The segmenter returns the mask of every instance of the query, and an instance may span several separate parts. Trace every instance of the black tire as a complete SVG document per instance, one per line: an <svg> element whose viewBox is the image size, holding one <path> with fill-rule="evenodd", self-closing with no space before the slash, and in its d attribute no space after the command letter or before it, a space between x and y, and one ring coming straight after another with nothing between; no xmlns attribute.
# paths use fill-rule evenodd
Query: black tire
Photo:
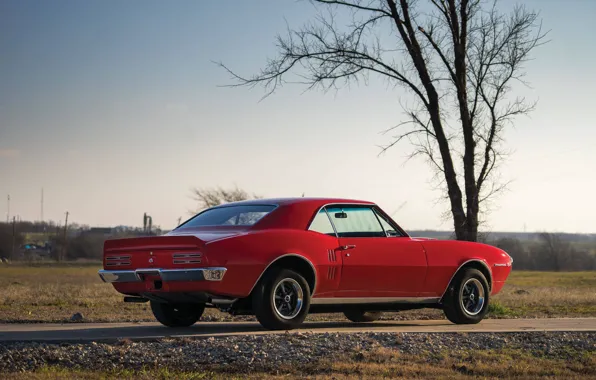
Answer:
<svg viewBox="0 0 596 380"><path fill-rule="evenodd" d="M444 313L448 320L456 324L475 324L480 322L484 317L488 311L489 300L490 296L490 289L486 278L483 273L478 270L470 268L467 268L460 271L455 277L449 287L443 301L443 307Z"/></svg>
<svg viewBox="0 0 596 380"><path fill-rule="evenodd" d="M379 320L383 312L378 311L374 311L352 310L345 310L344 313L345 317L349 320L356 323L369 322L373 322Z"/></svg>
<svg viewBox="0 0 596 380"><path fill-rule="evenodd" d="M273 269L266 274L254 289L252 300L253 311L260 324L265 328L271 330L288 330L296 328L303 322L307 315L310 305L310 289L306 280L299 274L291 270L285 269ZM291 297L286 299L287 294Z"/></svg>
<svg viewBox="0 0 596 380"><path fill-rule="evenodd" d="M156 319L162 324L169 327L187 327L192 325L198 321L204 312L205 306L204 304L174 304L151 301L151 309Z"/></svg>

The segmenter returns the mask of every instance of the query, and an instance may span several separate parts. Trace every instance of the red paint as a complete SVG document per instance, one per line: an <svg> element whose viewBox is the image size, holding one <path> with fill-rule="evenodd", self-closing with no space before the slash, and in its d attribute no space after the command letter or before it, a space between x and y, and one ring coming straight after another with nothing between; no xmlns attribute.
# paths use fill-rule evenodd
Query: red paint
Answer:
<svg viewBox="0 0 596 380"><path fill-rule="evenodd" d="M228 226L192 228L179 228L164 236L111 240L106 242L104 248L104 269L169 268L224 267L228 269L222 282L180 282L164 283L160 292L195 292L204 291L218 296L247 297L267 266L281 256L292 254L312 264L316 272L316 287L314 297L441 297L452 277L461 265L469 261L483 263L492 275L492 294L500 291L511 270L510 257L498 248L478 243L398 237L366 237L338 238L307 230L311 220L322 206L349 204L374 205L369 202L339 199L294 198L246 201L242 204L277 204L277 208L251 227ZM113 283L116 290L126 294L136 294L154 290L152 280L144 283ZM190 253L201 252L201 264L173 264L172 257L173 253ZM131 264L116 268L106 266L105 257L110 255L131 255ZM339 247L351 245L356 247L344 251Z"/></svg>
<svg viewBox="0 0 596 380"><path fill-rule="evenodd" d="M339 238L341 246L354 246L354 248L341 251L343 259L342 276L337 295L353 297L413 297L423 290L427 267L426 257L422 245L408 237L381 238L351 237L351 238Z"/></svg>

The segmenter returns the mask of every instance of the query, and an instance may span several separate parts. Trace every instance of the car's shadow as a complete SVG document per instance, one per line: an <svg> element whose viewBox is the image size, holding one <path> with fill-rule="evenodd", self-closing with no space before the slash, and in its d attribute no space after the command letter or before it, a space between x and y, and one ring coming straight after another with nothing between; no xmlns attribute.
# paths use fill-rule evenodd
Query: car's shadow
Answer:
<svg viewBox="0 0 596 380"><path fill-rule="evenodd" d="M261 325L255 322L235 323L218 322L214 323L198 323L191 327L181 328L172 328L156 325L147 326L142 324L119 327L108 326L104 327L97 324L88 327L84 324L80 324L78 329L73 329L73 323L48 329L41 326L33 331L0 331L0 342L13 341L77 342L94 341L116 341L121 339L150 340L159 339L167 337L202 337L223 335L263 334L272 332L264 329ZM418 324L405 321L384 321L371 323L329 322L304 322L299 329L292 331L309 332L325 332L325 330L335 331L339 329L357 332L364 330L371 330L389 327L398 327L418 326ZM273 333L278 333L286 331L276 331Z"/></svg>

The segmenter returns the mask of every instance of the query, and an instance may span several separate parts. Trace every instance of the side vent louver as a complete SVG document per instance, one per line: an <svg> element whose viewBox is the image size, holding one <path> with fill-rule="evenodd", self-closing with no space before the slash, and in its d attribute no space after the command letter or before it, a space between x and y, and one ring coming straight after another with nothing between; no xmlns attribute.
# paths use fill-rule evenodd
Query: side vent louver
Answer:
<svg viewBox="0 0 596 380"><path fill-rule="evenodd" d="M328 258L329 262L337 262L337 256L335 250L329 249L328 252ZM335 278L336 272L336 266L332 266L328 268L328 279L332 280Z"/></svg>
<svg viewBox="0 0 596 380"><path fill-rule="evenodd" d="M336 262L337 260L337 258L335 250L330 250L332 249L328 250L328 258L330 262Z"/></svg>
<svg viewBox="0 0 596 380"><path fill-rule="evenodd" d="M196 264L201 263L201 258L202 254L200 253L175 253L177 254L173 254L173 263L176 264Z"/></svg>
<svg viewBox="0 0 596 380"><path fill-rule="evenodd" d="M328 279L333 280L335 277L336 271L336 267L329 267L328 272Z"/></svg>

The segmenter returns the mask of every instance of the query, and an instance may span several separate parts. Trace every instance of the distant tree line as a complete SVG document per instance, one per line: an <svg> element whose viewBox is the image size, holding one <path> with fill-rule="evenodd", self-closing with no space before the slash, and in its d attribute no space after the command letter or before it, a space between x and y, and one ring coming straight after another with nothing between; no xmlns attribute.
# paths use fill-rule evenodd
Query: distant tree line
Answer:
<svg viewBox="0 0 596 380"><path fill-rule="evenodd" d="M565 239L564 235L544 232L539 234L537 240L522 240L514 238L500 238L494 241L488 241L487 243L498 247L506 251L514 259L514 269L525 270L564 271L573 271L596 270L596 242L578 242Z"/></svg>
<svg viewBox="0 0 596 380"><path fill-rule="evenodd" d="M41 260L70 261L79 259L98 260L102 259L104 241L108 239L139 236L147 234L141 230L123 231L108 229L100 229L96 231L88 227L75 224L68 226L65 232L64 226L51 222L32 222L22 221L14 223L0 223L0 259L12 261L37 261ZM108 234L104 230L110 230Z"/></svg>
<svg viewBox="0 0 596 380"><path fill-rule="evenodd" d="M87 226L73 224L69 226L65 234L64 226L51 222L20 222L13 224L0 223L0 257L15 260L75 260L80 259L101 260L105 240L109 239L147 235L145 230L140 229L132 230L110 229L91 229ZM505 250L514 259L514 269L521 270L564 271L573 271L596 270L596 241L588 235L547 233L547 232L537 234L523 233L512 233L505 237L503 233L479 233L478 240ZM259 195L249 193L237 187L231 189L217 188L198 188L193 190L192 199L196 202L198 211L211 207L230 202L259 198ZM438 231L412 231L411 236L424 236L442 239L455 239L456 235ZM23 245L29 243L37 243L34 249L23 249Z"/></svg>
<svg viewBox="0 0 596 380"><path fill-rule="evenodd" d="M27 260L64 260L68 261L81 259L94 260L101 260L104 241L108 239L136 236L142 236L142 232L116 232L109 234L93 233L88 230L81 230L69 229L65 237L63 229L58 226L48 224L45 228L45 232L39 232L39 224L28 222L21 222L15 224L15 235L13 240L13 224L0 223L0 258L11 259L15 261ZM505 250L514 259L514 270L566 271L577 271L596 270L596 242L571 240L562 234L546 233L539 233L537 239L529 240L506 237L502 237L491 240L489 236L485 242ZM29 243L36 243L37 249L25 250L22 246Z"/></svg>

